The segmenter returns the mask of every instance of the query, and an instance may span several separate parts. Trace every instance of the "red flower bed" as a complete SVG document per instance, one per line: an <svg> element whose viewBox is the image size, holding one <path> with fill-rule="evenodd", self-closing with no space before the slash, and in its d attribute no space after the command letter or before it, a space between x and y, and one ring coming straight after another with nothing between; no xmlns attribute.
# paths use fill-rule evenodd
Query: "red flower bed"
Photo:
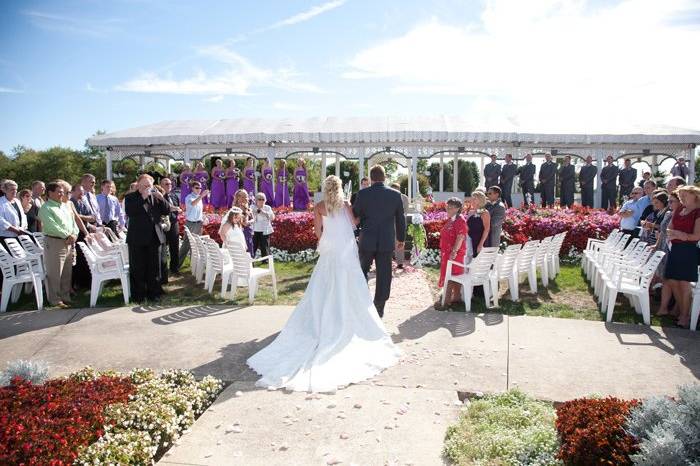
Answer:
<svg viewBox="0 0 700 466"><path fill-rule="evenodd" d="M638 450L637 444L634 438L625 432L624 426L631 409L640 403L636 400L628 401L612 397L602 399L578 399L565 402L557 410L556 426L561 442L559 458L567 464L573 464L586 466L603 464L626 465L632 464L629 456Z"/></svg>
<svg viewBox="0 0 700 466"><path fill-rule="evenodd" d="M129 396L135 392L135 387L129 379L124 378L102 377L96 380L80 382L69 379L50 380L43 385L34 385L17 377L8 387L0 387L0 465L49 465L56 466L72 464L80 449L91 444L103 434L104 408L109 404L127 402Z"/></svg>
<svg viewBox="0 0 700 466"><path fill-rule="evenodd" d="M308 249L315 249L317 244L317 239L314 232L314 215L310 212L297 212L289 211L286 213L276 213L276 217L273 221L273 232L270 243L273 247L290 252L297 252Z"/></svg>

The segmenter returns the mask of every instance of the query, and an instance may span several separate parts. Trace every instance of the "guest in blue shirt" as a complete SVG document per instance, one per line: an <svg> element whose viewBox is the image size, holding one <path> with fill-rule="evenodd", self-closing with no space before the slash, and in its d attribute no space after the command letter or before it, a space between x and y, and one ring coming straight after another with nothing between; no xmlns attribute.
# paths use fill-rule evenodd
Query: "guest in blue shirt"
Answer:
<svg viewBox="0 0 700 466"><path fill-rule="evenodd" d="M630 197L622 206L619 210L618 213L621 218L620 223L620 229L627 234L630 234L634 237L637 233L637 225L642 214L643 208L639 201L643 194L642 188L634 187L630 193Z"/></svg>
<svg viewBox="0 0 700 466"><path fill-rule="evenodd" d="M120 212L121 208L118 199L111 194L112 186L112 182L109 180L103 180L101 184L101 193L96 196L97 203L99 208L100 217L103 225L111 229L117 235L120 221Z"/></svg>

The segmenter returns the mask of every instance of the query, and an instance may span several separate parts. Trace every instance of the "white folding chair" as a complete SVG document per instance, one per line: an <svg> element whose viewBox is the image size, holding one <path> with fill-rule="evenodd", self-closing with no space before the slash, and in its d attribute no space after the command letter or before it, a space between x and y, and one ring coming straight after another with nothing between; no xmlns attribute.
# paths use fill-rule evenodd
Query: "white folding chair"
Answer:
<svg viewBox="0 0 700 466"><path fill-rule="evenodd" d="M91 283L90 307L95 307L98 298L102 291L104 282L109 280L116 279L121 281L124 303L128 305L130 296L129 271L129 267L123 263L120 253L104 257L100 257L96 255L89 245L81 241L77 244L81 249L88 265L90 269L92 282Z"/></svg>
<svg viewBox="0 0 700 466"><path fill-rule="evenodd" d="M517 302L518 292L518 256L522 248L522 244L514 244L508 246L503 253L499 253L490 277L491 283L491 290L493 294L493 303L495 307L499 306L498 298L499 296L499 284L500 280L507 280L507 286L510 290L511 299Z"/></svg>
<svg viewBox="0 0 700 466"><path fill-rule="evenodd" d="M482 248L477 257L467 265L450 260L447 264L447 270L442 292L441 302L444 306L447 285L450 281L458 283L462 286L462 291L465 304L465 308L467 312L471 312L471 303L474 286L483 286L486 307L490 307L491 297L492 296L490 279L491 271L497 259L499 248L497 247ZM452 265L464 268L464 273L457 275L452 275Z"/></svg>
<svg viewBox="0 0 700 466"><path fill-rule="evenodd" d="M254 259L251 258L244 245L236 242L226 243L226 247L232 260L234 272L231 276L230 282L231 288L231 300L235 295L237 286L247 286L249 293L249 303L253 303L256 294L260 278L271 275L274 300L277 299L277 287L273 256L271 255ZM268 260L268 268L254 267L254 263Z"/></svg>
<svg viewBox="0 0 700 466"><path fill-rule="evenodd" d="M691 312L690 331L696 331L699 317L700 315L700 280L694 284L692 293ZM700 274L700 266L698 270Z"/></svg>
<svg viewBox="0 0 700 466"><path fill-rule="evenodd" d="M45 237L44 233L40 232L36 232L31 235L36 239L38 244L42 249L43 250L45 246Z"/></svg>
<svg viewBox="0 0 700 466"><path fill-rule="evenodd" d="M555 235L552 241L550 246L549 259L549 271L552 279L556 278L560 271L560 257L561 251L567 232L562 232Z"/></svg>
<svg viewBox="0 0 700 466"><path fill-rule="evenodd" d="M607 244L608 246L619 241L619 237L623 234L619 229L613 229L610 233L606 239L588 238L586 247L583 253L581 267L585 270L589 255L596 251Z"/></svg>
<svg viewBox="0 0 700 466"><path fill-rule="evenodd" d="M21 294L22 285L30 282L34 290L38 310L43 310L43 294L41 280L33 271L28 259L14 257L0 246L0 267L3 276L2 293L0 301L0 312L6 312L10 300L16 303Z"/></svg>
<svg viewBox="0 0 700 466"><path fill-rule="evenodd" d="M197 283L204 283L207 264L207 253L204 240L210 237L207 235L199 235L191 234L192 241L190 244L190 250L197 248L196 259L196 269L195 278Z"/></svg>
<svg viewBox="0 0 700 466"><path fill-rule="evenodd" d="M12 256L19 260L25 260L30 266L33 273L43 282L46 275L43 260L43 255L40 253L34 253L23 248L18 239L14 238L5 238L5 244ZM33 285L32 283L26 283L24 288L26 293L30 293ZM21 293L21 287L14 291ZM43 293L43 289L39 289L40 293Z"/></svg>
<svg viewBox="0 0 700 466"><path fill-rule="evenodd" d="M547 287L549 282L549 258L550 248L553 237L551 236L541 240L535 252L535 255L533 260L535 267L540 273L543 286Z"/></svg>
<svg viewBox="0 0 700 466"><path fill-rule="evenodd" d="M46 280L46 272L43 257L44 252L43 247L37 244L27 235L20 235L18 238L19 242L25 251L32 255L39 257L39 260L32 260L31 264L33 272L38 275L43 282L45 287L49 286ZM31 284L27 284L26 287L31 287ZM48 287L47 289L47 296L48 294ZM31 292L31 289L27 290Z"/></svg>
<svg viewBox="0 0 700 466"><path fill-rule="evenodd" d="M230 281L230 277L234 270L231 258L226 250L221 249L217 243L210 237L202 239L207 252L207 260L205 276L205 287L210 294L212 292L217 275L221 274L221 297L224 298L227 285Z"/></svg>
<svg viewBox="0 0 700 466"><path fill-rule="evenodd" d="M519 285L521 275L527 274L531 293L537 293L537 285L536 268L534 260L535 254L539 246L540 240L532 240L525 243L517 258L517 272L518 270L517 282ZM511 293L515 291L515 301L518 301L519 289L517 285L514 291L512 288Z"/></svg>

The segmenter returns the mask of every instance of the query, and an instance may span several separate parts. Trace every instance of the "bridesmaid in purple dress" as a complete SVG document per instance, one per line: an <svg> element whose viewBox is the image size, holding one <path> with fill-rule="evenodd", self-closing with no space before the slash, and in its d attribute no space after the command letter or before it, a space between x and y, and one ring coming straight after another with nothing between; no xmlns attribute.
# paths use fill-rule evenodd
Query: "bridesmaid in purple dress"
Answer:
<svg viewBox="0 0 700 466"><path fill-rule="evenodd" d="M287 183L287 177L288 175L286 165L286 160L281 160L280 165L278 168L277 176L277 180L275 194L275 207L290 206L289 189Z"/></svg>
<svg viewBox="0 0 700 466"><path fill-rule="evenodd" d="M263 163L262 172L262 176L260 184L260 191L265 194L266 198L266 203L271 207L275 206L274 202L274 198L273 175L273 171L267 159L265 159Z"/></svg>
<svg viewBox="0 0 700 466"><path fill-rule="evenodd" d="M293 207L295 211L303 211L307 210L310 201L309 196L305 163L304 159L299 159L298 165L294 175L295 180L293 203Z"/></svg>
<svg viewBox="0 0 700 466"><path fill-rule="evenodd" d="M247 250L252 257L254 257L253 241L253 230L252 226L254 217L251 209L249 200L248 193L245 189L239 189L235 194L234 201L234 205L242 210L242 214L241 227L242 227L246 243Z"/></svg>
<svg viewBox="0 0 700 466"><path fill-rule="evenodd" d="M217 159L214 167L211 172L212 181L211 186L211 203L215 209L227 208L226 200L225 171L223 167L223 162L221 159Z"/></svg>
<svg viewBox="0 0 700 466"><path fill-rule="evenodd" d="M183 169L179 177L180 181L180 204L183 205L185 204L185 199L191 192L191 183L193 179L194 174L192 173L191 168L189 164L184 164Z"/></svg>
<svg viewBox="0 0 700 466"><path fill-rule="evenodd" d="M200 182L202 187L202 191L208 189L209 183L208 184L209 175L205 168L203 162L198 162L196 166L195 171L193 177L194 180ZM206 206L210 203L210 198L211 197L207 196L203 198L203 202Z"/></svg>
<svg viewBox="0 0 700 466"><path fill-rule="evenodd" d="M233 199L235 194L238 190L240 186L240 171L235 164L235 160L229 160L229 165L225 173L226 179L226 207L229 208L233 205Z"/></svg>
<svg viewBox="0 0 700 466"><path fill-rule="evenodd" d="M255 174L255 160L253 157L249 157L246 161L246 165L244 170L243 187L248 193L249 197L253 197L256 191Z"/></svg>

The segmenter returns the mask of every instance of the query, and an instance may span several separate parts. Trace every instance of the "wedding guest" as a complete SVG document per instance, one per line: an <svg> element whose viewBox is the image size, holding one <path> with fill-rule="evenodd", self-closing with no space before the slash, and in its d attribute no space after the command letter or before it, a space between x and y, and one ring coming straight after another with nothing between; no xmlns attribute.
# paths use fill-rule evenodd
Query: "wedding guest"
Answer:
<svg viewBox="0 0 700 466"><path fill-rule="evenodd" d="M24 189L19 192L18 197L20 201L23 211L27 219L27 231L32 232L32 233L37 231L37 225L39 221L37 216L38 210L35 206L33 202L32 196L32 192L28 189Z"/></svg>
<svg viewBox="0 0 700 466"><path fill-rule="evenodd" d="M654 195L662 191L657 191L655 182L650 180L651 181L647 181L643 187L643 193L642 197L638 200L638 207L641 211L640 217L640 221L646 219L649 215L654 210L653 199ZM640 222L637 226L641 226Z"/></svg>
<svg viewBox="0 0 700 466"><path fill-rule="evenodd" d="M273 172L268 160L264 159L261 173L262 173L260 184L260 192L264 193L266 198L266 202L268 206L273 207L274 205L274 199Z"/></svg>
<svg viewBox="0 0 700 466"><path fill-rule="evenodd" d="M447 201L446 206L448 220L441 229L440 236L440 256L441 260L440 275L438 286L442 289L445 280L448 262L451 260L463 264L465 263L466 241L468 230L468 226L461 214L462 207L462 203L457 197L452 197ZM459 300L461 296L460 290L461 284L454 282L449 282L446 288L444 305L446 307ZM457 275L464 273L464 268L452 264L451 273ZM439 308L439 304L436 304L435 308Z"/></svg>
<svg viewBox="0 0 700 466"><path fill-rule="evenodd" d="M154 301L159 300L163 292L159 279L159 249L166 240L161 225L161 216L169 215L169 210L165 203L163 196L153 187L154 179L149 175L144 174L138 177L138 190L125 196L125 207L129 220L129 226L126 242L129 250L130 276L132 299L138 303L143 302L144 298Z"/></svg>
<svg viewBox="0 0 700 466"><path fill-rule="evenodd" d="M570 208L574 205L575 181L575 168L571 163L571 156L567 155L566 154L563 165L559 168L560 196L560 203L561 207Z"/></svg>
<svg viewBox="0 0 700 466"><path fill-rule="evenodd" d="M310 200L307 179L306 164L304 159L299 159L297 167L295 171L294 180L295 182L294 187L293 208L297 211L303 211L307 210Z"/></svg>
<svg viewBox="0 0 700 466"><path fill-rule="evenodd" d="M680 187L686 185L686 181L684 178L678 177L673 177L667 181L666 190L670 193L674 192Z"/></svg>
<svg viewBox="0 0 700 466"><path fill-rule="evenodd" d="M405 244L402 244L400 250L398 247L395 249L394 256L397 263L397 268L403 269L405 264ZM408 212L409 202L408 196L401 192L401 186L397 183L392 183L390 187L400 193L403 207L404 213Z"/></svg>
<svg viewBox="0 0 700 466"><path fill-rule="evenodd" d="M246 159L246 163L243 174L243 187L248 193L249 197L254 197L256 190L256 185L255 160L253 157L249 157Z"/></svg>
<svg viewBox="0 0 700 466"><path fill-rule="evenodd" d="M218 209L227 208L226 199L226 191L225 180L226 174L223 165L222 159L218 158L215 161L215 165L211 172L211 203L214 209Z"/></svg>
<svg viewBox="0 0 700 466"><path fill-rule="evenodd" d="M32 207L29 213L36 218L35 229L30 228L30 232L37 232L41 231L41 223L38 219L38 211L44 203L44 196L46 191L44 182L37 180L31 184L32 192Z"/></svg>
<svg viewBox="0 0 700 466"><path fill-rule="evenodd" d="M485 183L487 187L493 186L498 184L502 169L501 170L501 165L497 163L497 155L490 155L491 162L487 164L484 168L483 172L485 179Z"/></svg>
<svg viewBox="0 0 700 466"><path fill-rule="evenodd" d="M642 180L639 181L638 184L641 187L643 187L645 182L650 180L651 178L651 172L645 171L642 175Z"/></svg>
<svg viewBox="0 0 700 466"><path fill-rule="evenodd" d="M646 216L642 215L640 238L639 240L655 246L657 243L657 237L659 228L667 209L668 201L668 195L664 192L658 192L653 197L650 211Z"/></svg>
<svg viewBox="0 0 700 466"><path fill-rule="evenodd" d="M197 162L195 170L193 176L193 180L199 182L201 187L202 192L206 192L208 194L202 199L203 205L208 205L210 202L210 193L208 189L209 181L209 174L206 170L202 162Z"/></svg>
<svg viewBox="0 0 700 466"><path fill-rule="evenodd" d="M620 203L623 203L624 201L629 195L633 187L634 187L637 175L636 169L631 166L631 159L624 159L624 167L620 170L618 174L619 184L619 191Z"/></svg>
<svg viewBox="0 0 700 466"><path fill-rule="evenodd" d="M534 204L534 196L535 190L534 179L536 168L532 161L532 154L526 154L526 164L518 168L519 181L524 197L524 206L528 207L530 203Z"/></svg>
<svg viewBox="0 0 700 466"><path fill-rule="evenodd" d="M643 194L642 189L638 187L634 187L630 193L629 199L625 202L619 210L618 213L621 218L620 223L620 229L626 234L630 234L632 238L637 236L637 226L643 209L640 207L639 200Z"/></svg>
<svg viewBox="0 0 700 466"><path fill-rule="evenodd" d="M247 247L246 241L242 227L242 210L239 208L234 206L227 212L219 229L219 235L225 247L233 243L239 243L245 250Z"/></svg>
<svg viewBox="0 0 700 466"><path fill-rule="evenodd" d="M485 207L488 212L490 217L489 234L489 246L500 247L501 241L502 225L505 219L506 213L506 209L504 205L501 201L501 191L499 186L493 186L488 189L487 196L488 200Z"/></svg>
<svg viewBox="0 0 700 466"><path fill-rule="evenodd" d="M235 193L240 187L240 170L236 167L235 160L228 160L228 167L225 173L226 181L226 206L230 208L232 206Z"/></svg>
<svg viewBox="0 0 700 466"><path fill-rule="evenodd" d="M199 181L193 181L191 184L191 192L185 200L185 225L193 235L197 235L201 234L204 219L203 200L207 195L208 191L204 189ZM178 271L190 251L189 238L185 236L179 251L179 262Z"/></svg>
<svg viewBox="0 0 700 466"><path fill-rule="evenodd" d="M505 154L505 163L502 168L499 181L499 187L501 188L503 201L506 205L506 208L513 207L511 195L514 178L518 171L518 167L513 161L512 154Z"/></svg>
<svg viewBox="0 0 700 466"><path fill-rule="evenodd" d="M161 283L164 284L168 282L169 274L175 274L179 273L180 260L179 259L179 231L178 216L181 211L177 195L172 191L173 183L171 179L167 178L162 178L160 182L160 187L162 188L164 200L169 211L169 220L170 226L168 230L164 231L165 237L165 243L162 249L161 256ZM169 255L169 267L165 257Z"/></svg>
<svg viewBox="0 0 700 466"><path fill-rule="evenodd" d="M97 229L97 216L93 211L85 196L85 192L82 184L76 184L70 188L70 199L77 214L86 227L89 233L95 232ZM82 241L82 238L78 238L78 241Z"/></svg>
<svg viewBox="0 0 700 466"><path fill-rule="evenodd" d="M63 207L63 201L65 197L64 184L57 180L46 185L48 199L41 207L38 214L42 224L45 236L44 247L44 262L47 275L46 279L47 297L50 305L66 309L71 300L70 296L72 276L72 267L76 242L78 234L78 229L72 211Z"/></svg>
<svg viewBox="0 0 700 466"><path fill-rule="evenodd" d="M609 209L616 209L617 187L616 182L619 172L619 168L614 164L613 157L609 155L606 159L607 165L602 169L600 174L601 180L601 190L602 194L601 203L601 208L608 210Z"/></svg>
<svg viewBox="0 0 700 466"><path fill-rule="evenodd" d="M86 233L80 231L75 243L84 241L88 234L96 231L95 217L92 213L91 209L85 198L83 185L77 184L72 187L70 200L75 211L86 227ZM73 266L72 277L72 284L73 290L84 289L91 286L91 271L81 248L75 248L75 262Z"/></svg>
<svg viewBox="0 0 700 466"><path fill-rule="evenodd" d="M689 169L685 162L685 158L681 156L678 159L676 164L672 167L671 172L672 177L679 177L686 181L687 181L689 173Z"/></svg>
<svg viewBox="0 0 700 466"><path fill-rule="evenodd" d="M242 219L241 224L246 242L248 252L254 257L255 253L253 245L253 229L252 225L254 220L249 200L248 193L245 189L240 189L236 193L234 199L234 206L242 210Z"/></svg>
<svg viewBox="0 0 700 466"><path fill-rule="evenodd" d="M110 181L110 194L117 199L118 231L123 231L126 227L126 219L123 207L123 202L117 198L117 190L116 185L114 181Z"/></svg>
<svg viewBox="0 0 700 466"><path fill-rule="evenodd" d="M266 202L266 195L262 192L258 192L255 198L255 205L253 208L253 251L252 256L255 256L258 249L261 251L261 257L266 257L269 253L269 238L273 231L272 222L275 217L271 207Z"/></svg>
<svg viewBox="0 0 700 466"><path fill-rule="evenodd" d="M96 179L94 175L88 173L82 176L81 180L81 184L83 188L83 193L87 206L89 207L90 213L94 218L93 224L97 227L101 227L103 223L100 217L99 208L96 197L95 189L96 183Z"/></svg>
<svg viewBox="0 0 700 466"><path fill-rule="evenodd" d="M110 180L103 180L100 187L101 191L96 197L99 208L99 214L102 221L103 225L111 230L116 234L118 234L120 221L120 214L121 208L118 200L112 193L112 186L113 182Z"/></svg>
<svg viewBox="0 0 700 466"><path fill-rule="evenodd" d="M288 174L287 169L286 160L282 159L280 162L277 173L277 181L275 189L275 197L274 199L275 207L289 207L291 203L290 201L289 188L287 181Z"/></svg>
<svg viewBox="0 0 700 466"><path fill-rule="evenodd" d="M655 247L655 251L663 251L665 255L659 265L656 275L662 282L661 301L656 315L671 315L678 317L677 309L669 310L669 305L673 296L671 287L665 275L666 268L666 264L670 250L667 235L668 226L671 221L675 211L680 208L680 200L676 191L668 195L668 205L658 229L657 241Z"/></svg>
<svg viewBox="0 0 700 466"><path fill-rule="evenodd" d="M184 206L186 197L191 193L191 184L193 180L194 175L189 164L184 164L183 169L179 177L180 183L180 204Z"/></svg>
<svg viewBox="0 0 700 466"><path fill-rule="evenodd" d="M370 186L370 181L368 177L363 177L360 181L360 190L364 189ZM351 195L351 197L350 201L351 205L354 204L357 195L357 191Z"/></svg>
<svg viewBox="0 0 700 466"><path fill-rule="evenodd" d="M594 208L594 181L597 175L598 170L597 167L592 164L592 158L590 155L586 157L586 163L581 169L579 175L579 183L581 190L581 201L583 206L585 207Z"/></svg>
<svg viewBox="0 0 700 466"><path fill-rule="evenodd" d="M556 163L552 162L552 155L548 153L545 156L545 162L540 166L539 181L539 185L541 197L542 207L553 207L554 203L555 191Z"/></svg>
<svg viewBox="0 0 700 466"><path fill-rule="evenodd" d="M690 320L689 312L691 291L689 282L697 282L698 278L697 243L700 239L700 188L691 185L682 187L677 190L680 200L681 206L675 210L667 232L667 237L671 240L672 246L667 260L665 275L677 304L679 312L677 325L688 328Z"/></svg>
<svg viewBox="0 0 700 466"><path fill-rule="evenodd" d="M26 216L20 200L17 197L18 187L17 183L12 180L4 180L1 186L4 196L0 197L0 245L5 245L6 238L17 238L17 235L28 234L28 225Z"/></svg>
<svg viewBox="0 0 700 466"><path fill-rule="evenodd" d="M476 257L483 247L490 247L490 215L487 209L485 208L487 201L486 195L481 191L478 190L473 192L468 202L469 209L467 213L467 222L469 239L471 241L473 257Z"/></svg>

